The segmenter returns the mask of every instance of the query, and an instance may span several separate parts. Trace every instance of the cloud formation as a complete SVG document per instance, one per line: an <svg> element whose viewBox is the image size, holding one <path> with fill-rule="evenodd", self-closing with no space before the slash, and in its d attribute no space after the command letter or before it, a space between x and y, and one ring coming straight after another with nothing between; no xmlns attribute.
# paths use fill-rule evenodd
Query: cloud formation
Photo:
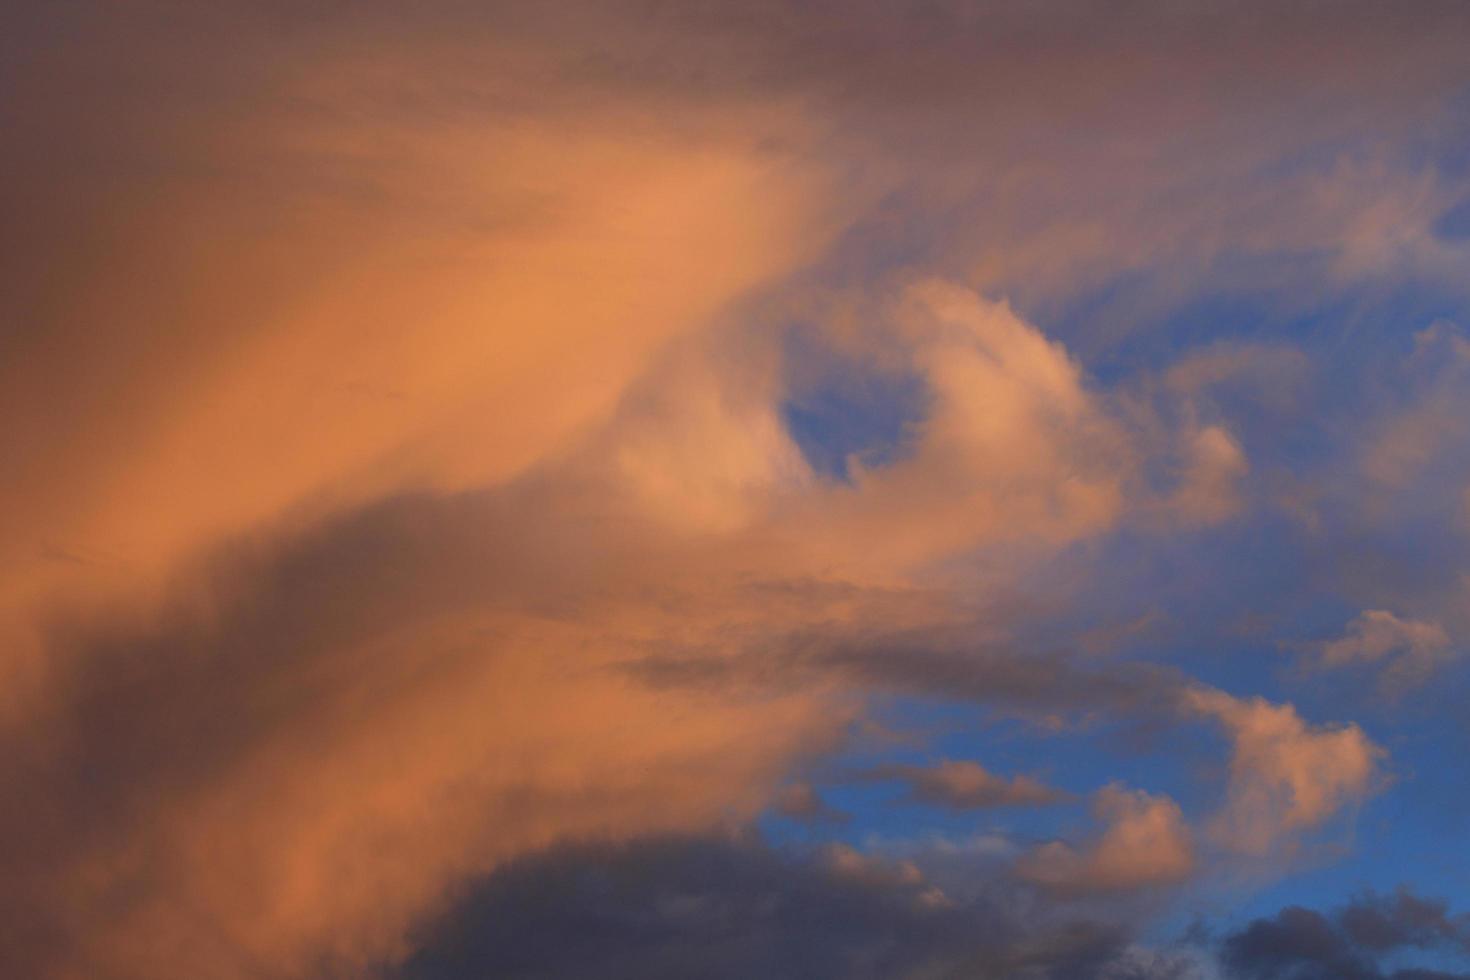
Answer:
<svg viewBox="0 0 1470 980"><path fill-rule="evenodd" d="M1382 786L1383 749L1336 713L1187 660L1200 630L1165 651L1079 641L1112 622L1187 622L1197 607L1139 577L1120 553L1205 596L1221 537L1262 538L1260 502L1288 499L1337 547L1463 498L1464 339L1448 319L1421 330L1400 388L1377 393L1373 420L1240 391L1312 375L1294 337L1216 345L1205 296L1288 288L1295 311L1345 290L1413 283L1459 298L1467 245L1450 230L1468 189L1452 153L1470 20L1460 4L1133 8L1102 4L742 4L510 0L488 5L221 5L133 10L83 3L0 13L0 120L7 131L0 236L0 721L0 973L46 980L205 977L521 974L830 975L1183 976L1184 962L1135 946L1130 922L1061 922L1056 902L1178 886L1207 870L1207 848L1259 858L1288 852ZM926 867L856 845L873 813L839 814L796 775L862 747L863 720L896 713L926 762L880 770L932 806L895 819L1069 818L1071 798L1026 775L1002 777L924 742L942 711L962 736L1020 718L1029 737L1225 729L1230 773L1218 814L1161 785L1086 768L1097 831L1027 850L1005 880L1040 904L1034 916L934 883ZM1444 589L1419 606L1378 599L1320 657L1418 675L1463 628ZM913 394L851 454L791 425L791 405L820 398L827 363ZM1359 482L1344 496L1280 478L1283 443L1319 452L1315 418L1353 420L1336 451ZM842 840L796 858L738 835L772 808Z"/></svg>
<svg viewBox="0 0 1470 980"><path fill-rule="evenodd" d="M889 765L876 767L864 774L866 778L899 781L909 786L908 796L915 802L958 809L976 809L993 807L1047 805L1065 800L1067 795L1030 776L1021 774L1008 778L994 774L971 760L946 760L930 765Z"/></svg>
<svg viewBox="0 0 1470 980"><path fill-rule="evenodd" d="M1380 668L1380 684L1389 694L1399 694L1421 684L1453 654L1450 638L1444 629L1436 623L1400 618L1385 610L1366 610L1347 625L1344 636L1321 643L1316 651L1322 668L1338 668L1360 664L1365 664Z"/></svg>
<svg viewBox="0 0 1470 980"><path fill-rule="evenodd" d="M1463 963L1468 952L1465 916L1450 916L1445 902L1422 898L1402 888L1390 896L1367 894L1328 914L1296 906L1283 909L1275 916L1256 920L1224 940L1220 953L1227 975L1245 980L1426 980L1461 980L1470 974L1460 969L1390 965L1390 958L1404 950L1437 951Z"/></svg>
<svg viewBox="0 0 1470 980"><path fill-rule="evenodd" d="M394 977L430 980L491 976L538 977L800 977L837 975L860 978L995 976L1063 979L1097 977L1161 980L1186 977L1187 960L1137 949L1119 926L1091 920L1026 921L990 895L956 903L936 901L918 871L876 867L845 850L837 860L784 854L757 841L662 837L621 846L596 844L560 849L523 859L480 883Z"/></svg>
<svg viewBox="0 0 1470 980"><path fill-rule="evenodd" d="M1212 825L1212 832L1222 844L1249 855L1262 856L1291 843L1296 834L1322 824L1345 806L1356 804L1377 788L1378 764L1384 753L1356 725L1312 726L1303 721L1292 706L1272 704L1260 698L1237 699L1218 691L1196 689L1186 696L1191 708L1222 723L1233 743L1226 803Z"/></svg>
<svg viewBox="0 0 1470 980"><path fill-rule="evenodd" d="M1195 864L1194 844L1178 804L1167 797L1110 784L1097 792L1092 803L1094 815L1103 827L1096 837L1079 847L1058 840L1043 845L1023 857L1018 866L1021 876L1050 890L1069 895L1132 890L1178 884L1191 874Z"/></svg>

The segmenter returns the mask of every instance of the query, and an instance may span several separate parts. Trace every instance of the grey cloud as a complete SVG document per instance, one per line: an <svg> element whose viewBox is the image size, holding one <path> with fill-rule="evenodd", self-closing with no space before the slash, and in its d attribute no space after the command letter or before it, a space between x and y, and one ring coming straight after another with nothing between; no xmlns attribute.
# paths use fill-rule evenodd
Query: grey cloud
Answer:
<svg viewBox="0 0 1470 980"><path fill-rule="evenodd" d="M400 980L467 980L472 977L537 978L751 978L944 978L1045 980L1180 980L1191 975L1187 959L1136 950L1120 926L1039 916L1032 922L990 896L960 903L936 901L918 875L847 874L842 865L778 850L752 839L656 838L623 845L588 844L562 847L515 863L481 882L432 930L422 936L420 949L393 975Z"/></svg>
<svg viewBox="0 0 1470 980"><path fill-rule="evenodd" d="M1454 948L1470 953L1470 915L1450 913L1448 903L1443 900L1423 897L1400 888L1391 895L1368 894L1337 911L1337 920L1348 937L1365 949L1383 951L1404 947L1431 948L1436 946Z"/></svg>
<svg viewBox="0 0 1470 980"><path fill-rule="evenodd" d="M1258 919L1226 938L1221 947L1221 959L1229 976L1245 980L1464 980L1470 972L1449 972L1435 968L1390 966L1385 956L1406 949L1447 951L1463 961L1470 958L1470 931L1463 916L1450 916L1446 903L1425 899L1401 889L1392 896L1367 895L1327 914L1295 906L1283 909L1274 917Z"/></svg>

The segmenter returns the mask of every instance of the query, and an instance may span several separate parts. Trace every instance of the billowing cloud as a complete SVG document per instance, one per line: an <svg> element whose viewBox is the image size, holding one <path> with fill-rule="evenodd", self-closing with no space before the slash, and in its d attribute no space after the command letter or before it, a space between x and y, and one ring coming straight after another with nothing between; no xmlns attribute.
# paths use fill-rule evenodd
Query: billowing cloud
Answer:
<svg viewBox="0 0 1470 980"><path fill-rule="evenodd" d="M846 561L878 559L883 568L909 567L995 541L1036 539L1054 545L1096 533L1116 521L1122 509L1122 486L1129 473L1131 450L1118 426L1107 418L1085 387L1081 371L1062 348L1006 308L946 282L924 282L911 289L896 315L900 341L910 348L913 366L928 383L934 402L910 457L877 470L858 469L852 493L835 489L813 503L826 532L817 548L862 541L862 548Z"/></svg>
<svg viewBox="0 0 1470 980"><path fill-rule="evenodd" d="M1262 425L1214 394L1218 378L1293 359L1149 336L1211 277L1246 293L1290 280L1296 302L1409 274L1452 297L1463 288L1464 242L1434 230L1466 190L1441 144L1455 134L1445 95L1467 82L1463 7L1280 9L1235 19L1206 3L1166 14L1082 3L1031 11L946 2L859 10L837 3L509 2L481 6L224 5L164 11L77 4L6 12L0 35L0 120L5 124L0 335L0 859L0 972L42 980L99 979L360 976L396 966L446 978L480 966L585 976L588 953L613 972L1164 977L1183 967L1129 945L1127 925L1020 921L873 850L835 843L795 861L727 834L766 813L836 817L798 773L849 745L864 714L903 701L1030 720L1048 732L1220 722L1234 747L1224 814L1201 836L1170 795L1097 782L1095 835L1030 851L1018 869L1049 898L1173 886L1198 869L1198 839L1257 856L1314 831L1374 788L1381 752L1357 726L1312 727L1289 706L1200 687L1182 665L1069 643L1088 582L1113 579L1109 547L1149 555L1253 518ZM1419 362L1453 354L1420 399L1406 395L1347 452L1381 495L1423 480L1460 439L1462 340L1448 324L1421 334ZM908 390L891 453L852 453L834 476L793 430L789 409L826 355ZM920 799L953 809L1068 802L1037 780L943 761L893 770ZM537 943L434 960L431 923L483 884L491 913ZM585 946L564 942L586 873L621 882ZM753 878L668 886L701 862L751 865ZM624 917L645 901L647 933Z"/></svg>
<svg viewBox="0 0 1470 980"><path fill-rule="evenodd" d="M652 364L601 426L555 458L491 489L411 491L331 517L278 522L272 535L231 541L185 569L188 584L159 609L132 617L76 602L44 632L54 658L32 715L9 744L11 785L59 801L60 809L13 812L5 827L26 849L12 879L11 958L38 976L105 967L121 976L155 974L177 959L207 958L226 976L265 963L288 977L321 960L348 971L403 955L406 934L459 881L522 852L571 837L689 830L750 818L772 799L791 762L833 744L877 674L883 637L905 628L929 651L955 616L953 598L909 579L943 559L1008 541L1042 553L1114 523L1135 449L1096 404L1066 353L1006 310L949 287L925 287L898 325L939 392L913 455L843 486L815 481L772 415L773 377L756 350L748 360L725 358L718 337L673 348ZM1098 799L1108 829L1072 864L1039 875L1058 889L1100 890L1176 880L1189 864L1176 806L1107 790ZM1016 656L974 680L1011 680L986 695L1019 706L1123 708L1145 691L1122 673L1103 689L1041 657ZM800 650L815 637L817 653L770 674L725 670L721 685L662 684L626 666L679 656L720 671L754 651ZM948 773L949 801L995 796L970 773ZM1043 802L1045 788L1023 780L1004 783L1004 802Z"/></svg>

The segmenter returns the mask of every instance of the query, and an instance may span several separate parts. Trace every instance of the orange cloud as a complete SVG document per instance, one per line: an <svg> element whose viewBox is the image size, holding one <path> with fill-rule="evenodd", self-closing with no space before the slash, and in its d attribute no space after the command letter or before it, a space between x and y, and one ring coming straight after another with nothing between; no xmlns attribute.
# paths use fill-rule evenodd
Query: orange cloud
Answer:
<svg viewBox="0 0 1470 980"><path fill-rule="evenodd" d="M832 746L875 678L858 670L731 671L716 684L661 684L631 669L662 653L698 668L818 640L973 623L968 602L1018 566L1162 508L1186 524L1229 517L1249 462L1231 432L1196 420L1143 433L1097 390L1069 351L997 297L1022 278L1063 291L1148 259L1208 226L1207 242L1313 246L1353 217L1331 201L1298 230L1276 185L1247 202L1257 221L1222 227L1210 201L1164 223L1149 201L1191 185L1194 130L1141 170L1134 139L1106 139L1087 175L1057 168L1077 144L1036 147L1034 118L1082 137L1112 119L1162 132L1232 87L1213 62L1181 97L1111 18L1080 14L1034 43L1061 66L1022 104L1014 80L1033 77L1026 18L971 22L921 70L889 37L913 26L884 11L840 25L799 8L785 22L805 43L696 11L647 21L603 4L493 4L482 12L422 12L422 23L371 5L352 20L262 9L180 11L168 23L115 11L24 25L18 97L4 106L17 164L7 169L4 291L18 310L0 370L0 725L8 886L0 904L3 968L26 977L302 976L327 964L355 975L396 956L466 877L559 840L692 830L747 820L776 796L794 761ZM888 303L887 278L852 344L915 375L932 398L909 455L836 484L813 473L783 425L780 353L764 323L803 304L768 292L831 258L866 271L869 231L852 217L912 186L927 208L957 206L951 257ZM1193 708L1224 723L1236 740L1223 837L1251 852L1321 821L1367 791L1379 752L1358 729L1311 729L1291 709L1196 691ZM1106 891L1178 882L1194 866L1191 839L1173 800L1109 786L1094 801L1102 832L1083 846L1047 845L1023 862L1033 880L1061 891ZM1043 802L1046 787L953 762L916 781L947 801ZM1209 129L1228 179L1259 160L1238 134L1264 100L1231 98L1227 125ZM1048 663L994 687L1039 704L1066 682ZM1173 492L1147 488L1144 462L1162 453L1183 460ZM1342 79L1360 74L1361 24L1328 60ZM913 875L838 849L830 859L841 873ZM1353 254L1375 266L1382 220L1354 225ZM1320 64L1278 57L1272 79L1317 79ZM1418 460L1431 441L1417 421L1389 440ZM1452 32L1426 32L1444 63L1464 61ZM987 576L954 566L987 549L1004 554ZM1379 56L1364 91L1402 61ZM1073 50L1092 34L1112 59ZM1315 17L1285 33L1317 41ZM955 92L983 95L981 119Z"/></svg>
<svg viewBox="0 0 1470 980"><path fill-rule="evenodd" d="M161 190L119 233L129 241L54 305L48 329L58 338L91 323L86 341L37 349L1 368L11 417L37 420L28 436L44 440L0 496L0 620L12 677L6 695L21 698L39 655L29 620L58 598L151 599L181 563L228 536L320 516L410 488L458 489L497 483L558 452L610 410L668 341L693 331L751 287L790 268L820 240L818 183L811 169L754 147L752 134L710 119L700 132L639 131L597 114L546 119L488 112L452 119L399 117L372 104L372 92L336 82L338 115L328 124L274 108L231 122L194 117L174 153L196 153L240 125L248 128L259 197L234 194L234 176ZM367 200L322 189L314 167L369 185ZM66 398L78 357L88 361L78 417ZM288 153L301 167L265 170L271 152ZM138 278L144 268L169 288L144 290Z"/></svg>
<svg viewBox="0 0 1470 980"><path fill-rule="evenodd" d="M3 774L8 791L45 804L0 818L17 855L0 930L6 970L33 977L159 977L189 968L210 977L308 975L325 961L355 974L402 953L409 931L467 875L560 839L700 828L748 819L768 801L791 759L833 738L849 708L819 692L696 692L653 689L621 669L664 624L706 641L720 633L716 614L662 617L656 602L627 596L660 583L657 547L613 558L640 519L614 503L580 502L565 470L553 501L511 506L495 491L574 451L677 339L701 332L739 297L804 260L828 233L818 167L760 143L789 124L787 109L755 106L650 123L636 106L604 104L570 112L495 102L538 74L515 59L471 88L462 113L400 112L379 96L411 87L433 50L405 47L366 75L349 46L315 50L247 105L172 104L168 140L136 148L166 164L219 159L193 178L163 184L120 170L115 243L44 305L47 318L0 367L8 442L26 461L0 491L0 636L5 693ZM697 458L622 442L618 494L642 493L652 511L704 480L710 499L747 481L733 450L701 476ZM558 523L612 518L617 528L580 537ZM690 508L696 531L722 521L719 502ZM146 100L124 107L143 124L158 122ZM87 133L121 156L127 136ZM602 588L622 592L622 605L589 596Z"/></svg>
<svg viewBox="0 0 1470 980"><path fill-rule="evenodd" d="M1211 827L1213 837L1228 848L1259 857L1291 844L1295 835L1320 825L1346 807L1362 800L1376 788L1383 751L1355 725L1331 727L1307 725L1290 704L1277 705L1260 698L1238 699L1217 690L1197 688L1186 693L1186 704L1193 710L1221 722L1234 741L1226 801Z"/></svg>
<svg viewBox="0 0 1470 980"><path fill-rule="evenodd" d="M872 778L900 780L909 784L913 798L920 802L960 809L1008 806L1047 805L1065 800L1068 796L1023 773L1008 779L994 774L974 762L962 760L944 760L931 766L901 765L879 767L868 774Z"/></svg>
<svg viewBox="0 0 1470 980"><path fill-rule="evenodd" d="M1021 876L1054 891L1073 894L1127 890L1176 884L1188 876L1196 864L1191 836L1178 805L1172 799L1111 784L1098 791L1093 802L1094 815L1105 825L1100 835L1080 848L1059 840L1043 845L1023 856L1017 866Z"/></svg>
<svg viewBox="0 0 1470 980"><path fill-rule="evenodd" d="M176 799L166 795L151 806L147 824L78 865L54 868L74 937L68 967L98 974L165 976L180 963L207 962L221 975L248 976L260 962L285 975L307 975L322 958L351 973L399 956L410 927L446 898L446 886L503 860L565 839L627 836L662 830L694 830L753 817L789 759L831 729L809 700L799 696L739 703L723 696L653 691L588 659L577 630L489 623L448 624L398 641L443 656L487 629L502 634L499 643L458 654L410 681L376 678L322 718L293 718L215 776ZM368 657L392 656L401 670L402 654L362 651ZM130 895L120 908L111 897Z"/></svg>

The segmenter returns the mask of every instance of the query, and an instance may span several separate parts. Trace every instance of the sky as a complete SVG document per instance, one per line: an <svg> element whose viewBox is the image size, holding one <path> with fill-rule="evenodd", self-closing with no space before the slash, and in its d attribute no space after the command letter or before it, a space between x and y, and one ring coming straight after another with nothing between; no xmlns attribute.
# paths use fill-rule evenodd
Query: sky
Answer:
<svg viewBox="0 0 1470 980"><path fill-rule="evenodd" d="M423 980L617 978L996 980L1463 980L1470 977L1470 387L1470 5L1460 2L609 0L67 3L9 4L0 21L0 975L45 980Z"/></svg>

